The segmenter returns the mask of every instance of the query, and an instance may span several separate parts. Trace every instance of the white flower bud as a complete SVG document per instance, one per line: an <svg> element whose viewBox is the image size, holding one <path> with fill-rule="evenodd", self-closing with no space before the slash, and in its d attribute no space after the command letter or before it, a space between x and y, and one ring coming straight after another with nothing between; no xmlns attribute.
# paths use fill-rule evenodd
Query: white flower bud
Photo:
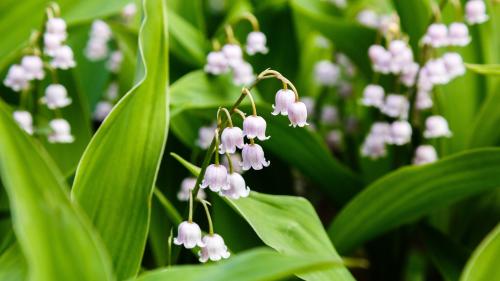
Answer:
<svg viewBox="0 0 500 281"><path fill-rule="evenodd" d="M432 59L427 62L424 67L426 69L426 73L427 77L432 84L436 84L440 85L447 84L450 80L446 66L443 59Z"/></svg>
<svg viewBox="0 0 500 281"><path fill-rule="evenodd" d="M215 75L217 75L225 73L229 71L229 66L226 57L223 52L219 51L211 51L207 56L207 63L204 68L205 72Z"/></svg>
<svg viewBox="0 0 500 281"><path fill-rule="evenodd" d="M262 141L265 140L269 139L270 137L265 135L265 133L267 125L265 120L261 116L257 116L251 115L245 118L243 122L243 132L246 137L250 139L257 138Z"/></svg>
<svg viewBox="0 0 500 281"><path fill-rule="evenodd" d="M382 108L381 111L388 116L395 118L407 119L408 115L409 107L409 102L405 96L394 94L389 94L386 98L385 103Z"/></svg>
<svg viewBox="0 0 500 281"><path fill-rule="evenodd" d="M386 149L385 141L383 138L373 135L368 135L364 141L361 148L361 155L365 157L369 157L372 159L376 159L385 156L387 152Z"/></svg>
<svg viewBox="0 0 500 281"><path fill-rule="evenodd" d="M408 87L411 87L415 85L415 81L420 67L417 63L413 62L403 66L401 74L400 79L403 84Z"/></svg>
<svg viewBox="0 0 500 281"><path fill-rule="evenodd" d="M232 67L236 67L237 66L243 62L243 53L240 46L236 44L225 44L222 49L222 53L225 55L228 65Z"/></svg>
<svg viewBox="0 0 500 281"><path fill-rule="evenodd" d="M233 172L228 175L229 189L227 190L223 190L221 191L221 195L228 197L232 199L238 199L242 197L246 197L250 194L250 190L248 186L247 187L244 179L240 174Z"/></svg>
<svg viewBox="0 0 500 281"><path fill-rule="evenodd" d="M184 179L181 183L181 187L177 194L177 197L179 201L188 201L189 199L190 194L194 188L196 184L197 179L192 177L189 177ZM199 189L198 191L197 198L201 200L207 199L206 198L206 194L203 189Z"/></svg>
<svg viewBox="0 0 500 281"><path fill-rule="evenodd" d="M208 187L214 192L218 192L225 189L229 189L228 181L227 176L227 169L223 165L215 164L210 164L207 168L202 181L200 187L204 189Z"/></svg>
<svg viewBox="0 0 500 281"><path fill-rule="evenodd" d="M363 92L363 97L361 101L362 104L366 106L370 106L378 108L382 108L382 107L384 103L384 97L385 93L383 88L379 85L371 84L366 86Z"/></svg>
<svg viewBox="0 0 500 281"><path fill-rule="evenodd" d="M46 25L46 32L52 34L56 36L62 41L66 40L67 36L66 29L67 26L65 21L61 18L51 18L47 20Z"/></svg>
<svg viewBox="0 0 500 281"><path fill-rule="evenodd" d="M463 23L459 22L455 22L450 24L448 34L448 41L450 45L455 46L465 46L469 44L471 40L470 36L469 35L468 27Z"/></svg>
<svg viewBox="0 0 500 281"><path fill-rule="evenodd" d="M257 53L259 53L266 54L268 51L268 47L267 49L266 44L267 40L265 34L259 31L253 31L248 34L246 44L246 50L249 55L253 55Z"/></svg>
<svg viewBox="0 0 500 281"><path fill-rule="evenodd" d="M447 137L451 137L452 135L451 131L449 129L448 123L444 117L438 115L434 115L427 118L425 122L426 127L424 133L423 133L425 138L432 138Z"/></svg>
<svg viewBox="0 0 500 281"><path fill-rule="evenodd" d="M33 120L31 115L30 112L26 111L14 111L13 116L14 119L23 130L30 135L32 135L34 131L33 128Z"/></svg>
<svg viewBox="0 0 500 281"><path fill-rule="evenodd" d="M372 10L366 9L358 13L356 17L357 21L363 25L372 28L378 28L379 22L379 18L376 12Z"/></svg>
<svg viewBox="0 0 500 281"><path fill-rule="evenodd" d="M325 105L322 109L321 113L321 117L320 119L322 123L331 125L336 124L339 120L338 115L338 111L336 107L332 105Z"/></svg>
<svg viewBox="0 0 500 281"><path fill-rule="evenodd" d="M415 106L416 106L417 109L422 110L428 109L432 107L433 105L433 101L429 92L421 90L420 89L417 93Z"/></svg>
<svg viewBox="0 0 500 281"><path fill-rule="evenodd" d="M288 115L290 122L290 126L297 127L295 126L303 127L310 124L307 123L307 115L308 115L306 106L303 102L299 101L297 101L291 104L290 104L287 111L288 111Z"/></svg>
<svg viewBox="0 0 500 281"><path fill-rule="evenodd" d="M236 148L243 148L244 142L244 138L243 131L238 127L227 127L222 131L221 138L221 143L219 149L219 153L222 154L228 153L231 154L236 152Z"/></svg>
<svg viewBox="0 0 500 281"><path fill-rule="evenodd" d="M448 77L452 79L465 74L466 70L464 65L463 60L460 54L453 52L449 52L451 53L445 53L442 58L443 61L447 72Z"/></svg>
<svg viewBox="0 0 500 281"><path fill-rule="evenodd" d="M438 157L437 158L437 153L434 147L430 145L421 145L416 148L414 157L413 162L416 165L420 165L430 163L437 161Z"/></svg>
<svg viewBox="0 0 500 281"><path fill-rule="evenodd" d="M396 145L404 145L410 142L411 140L412 132L412 128L410 124L406 121L396 121L391 124L391 136L390 143Z"/></svg>
<svg viewBox="0 0 500 281"><path fill-rule="evenodd" d="M29 75L27 74L25 69L21 66L16 64L10 67L8 71L7 75L4 81L4 85L11 88L14 91L18 92L22 90L27 89L29 85L29 78L28 80Z"/></svg>
<svg viewBox="0 0 500 281"><path fill-rule="evenodd" d="M67 106L72 103L71 102L71 98L68 98L67 90L66 89L63 85L59 84L51 84L46 88L45 92L45 96L41 98L41 102L48 105L46 106L50 109L62 108Z"/></svg>
<svg viewBox="0 0 500 281"><path fill-rule="evenodd" d="M203 263L207 262L209 260L214 261L218 261L222 259L227 259L230 255L223 239L220 235L216 234L208 234L203 237L203 242L204 246L201 246L199 253L199 261Z"/></svg>
<svg viewBox="0 0 500 281"><path fill-rule="evenodd" d="M443 47L448 45L449 44L448 39L448 30L446 26L446 25L439 23L432 23L428 28L426 33L423 38L423 43L431 46L435 48Z"/></svg>
<svg viewBox="0 0 500 281"><path fill-rule="evenodd" d="M105 42L106 42L111 38L112 34L112 33L111 29L107 23L101 20L94 20L92 23L90 34L91 39L100 39Z"/></svg>
<svg viewBox="0 0 500 281"><path fill-rule="evenodd" d="M49 122L49 127L50 125L51 132L48 137L48 141L52 143L72 143L74 140L74 138L71 134L71 128L69 123L64 119L54 119Z"/></svg>
<svg viewBox="0 0 500 281"><path fill-rule="evenodd" d="M323 60L318 62L317 62L314 67L314 73L315 79L318 83L319 84L323 86L332 86L336 85L340 76L340 71L339 67L335 64L327 60Z"/></svg>
<svg viewBox="0 0 500 281"><path fill-rule="evenodd" d="M232 69L233 69L233 83L237 85L244 85L252 83L254 81L255 77L253 73L253 69L251 65L247 62L243 61L240 61L240 63L235 64Z"/></svg>
<svg viewBox="0 0 500 281"><path fill-rule="evenodd" d="M251 167L255 170L260 170L264 167L268 167L270 165L270 161L266 161L262 147L258 144L245 144L242 150L242 160L243 158L242 165L243 170L249 170Z"/></svg>
<svg viewBox="0 0 500 281"><path fill-rule="evenodd" d="M125 5L123 9L122 10L121 15L124 19L126 21L131 21L135 16L137 12L137 8L135 4L136 3L130 3L126 5Z"/></svg>
<svg viewBox="0 0 500 281"><path fill-rule="evenodd" d="M61 47L62 47L62 41L61 37L56 34L49 33L45 33L44 36L44 51L47 55L52 56L54 56L55 52Z"/></svg>
<svg viewBox="0 0 500 281"><path fill-rule="evenodd" d="M44 78L45 74L43 68L43 62L39 56L36 56L32 55L30 56L24 56L22 60L21 65L24 69L26 74L26 76L29 80L38 79L36 80L41 80Z"/></svg>
<svg viewBox="0 0 500 281"><path fill-rule="evenodd" d="M118 96L119 87L117 82L111 82L108 87L106 91L106 98L111 101L115 100Z"/></svg>
<svg viewBox="0 0 500 281"><path fill-rule="evenodd" d="M178 225L178 235L173 240L174 244L179 245L183 245L187 249L191 249L195 247L195 246L204 247L205 243L202 240L202 235L200 227L194 222L185 221Z"/></svg>
<svg viewBox="0 0 500 281"><path fill-rule="evenodd" d="M488 15L486 13L486 6L483 0L470 0L466 3L465 8L465 16L468 23L472 25L475 24L479 24L485 22L489 19Z"/></svg>
<svg viewBox="0 0 500 281"><path fill-rule="evenodd" d="M99 38L91 38L87 43L84 51L85 53L86 58L92 61L96 61L101 60L108 56L109 50L107 43L108 42L104 40Z"/></svg>
<svg viewBox="0 0 500 281"><path fill-rule="evenodd" d="M106 66L109 71L113 73L118 73L120 70L123 59L123 54L121 51L117 50L112 52L108 61L107 62Z"/></svg>
<svg viewBox="0 0 500 281"><path fill-rule="evenodd" d="M101 101L97 103L93 116L94 120L100 121L101 122L108 116L111 111L113 107L113 104L107 101Z"/></svg>
<svg viewBox="0 0 500 281"><path fill-rule="evenodd" d="M274 110L272 113L274 115L279 115L277 114L286 115L288 114L287 110L289 105L295 101L295 95L293 91L289 89L279 89L275 96L275 104L272 106Z"/></svg>
<svg viewBox="0 0 500 281"><path fill-rule="evenodd" d="M65 70L73 67L76 66L76 62L74 61L73 52L71 48L69 46L65 45L57 49L54 54L53 59L51 62L52 67L61 69Z"/></svg>
<svg viewBox="0 0 500 281"><path fill-rule="evenodd" d="M196 143L200 148L204 149L208 149L213 140L215 136L215 125L210 125L212 126L206 126L200 127L199 131L198 132L198 140L197 138Z"/></svg>

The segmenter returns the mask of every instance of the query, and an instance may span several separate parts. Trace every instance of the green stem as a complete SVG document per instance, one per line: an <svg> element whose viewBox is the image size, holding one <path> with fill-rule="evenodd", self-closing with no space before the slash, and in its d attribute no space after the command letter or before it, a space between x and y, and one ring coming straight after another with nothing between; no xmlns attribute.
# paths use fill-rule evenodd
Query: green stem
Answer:
<svg viewBox="0 0 500 281"><path fill-rule="evenodd" d="M243 95L248 96L251 102L252 110L252 114L253 116L257 116L257 112L255 103L252 95L249 89L245 88L242 89L242 94L245 94Z"/></svg>
<svg viewBox="0 0 500 281"><path fill-rule="evenodd" d="M188 222L191 223L192 223L193 215L193 194L191 191L189 194L189 209Z"/></svg>
<svg viewBox="0 0 500 281"><path fill-rule="evenodd" d="M215 156L215 164L218 165L219 165L219 154L218 150L219 146L219 131L218 127L215 131L215 146L214 150Z"/></svg>
<svg viewBox="0 0 500 281"><path fill-rule="evenodd" d="M233 172L233 167L232 160L229 154L227 153L225 153L227 160L228 160L229 172L231 175Z"/></svg>
<svg viewBox="0 0 500 281"><path fill-rule="evenodd" d="M208 202L204 200L200 200L204 208L206 214L209 227L209 235L213 235L214 234L213 225L210 213L208 207Z"/></svg>
<svg viewBox="0 0 500 281"><path fill-rule="evenodd" d="M217 116L218 125L221 125L221 119L220 112L222 111L226 114L227 120L229 124L229 127L233 128L232 118L231 120L231 115L227 109L222 107L218 109Z"/></svg>

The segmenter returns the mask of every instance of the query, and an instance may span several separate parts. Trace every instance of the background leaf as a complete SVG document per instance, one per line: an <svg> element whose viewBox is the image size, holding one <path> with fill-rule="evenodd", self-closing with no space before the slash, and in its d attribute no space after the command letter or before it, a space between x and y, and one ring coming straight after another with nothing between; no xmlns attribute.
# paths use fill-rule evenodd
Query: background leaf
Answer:
<svg viewBox="0 0 500 281"><path fill-rule="evenodd" d="M18 244L14 244L5 251L0 257L0 280L5 281L12 281L25 280L27 279L28 271L26 261L20 249Z"/></svg>

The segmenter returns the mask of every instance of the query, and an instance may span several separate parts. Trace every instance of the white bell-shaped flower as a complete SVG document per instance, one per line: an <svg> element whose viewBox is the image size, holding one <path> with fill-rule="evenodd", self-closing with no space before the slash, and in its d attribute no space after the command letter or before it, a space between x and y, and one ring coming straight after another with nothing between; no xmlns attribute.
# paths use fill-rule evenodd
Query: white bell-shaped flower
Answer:
<svg viewBox="0 0 500 281"><path fill-rule="evenodd" d="M213 233L215 234L208 234L204 236L202 241L204 245L201 248L199 252L199 261L203 263L207 262L209 260L214 261L218 261L222 259L227 259L230 255L223 239L220 235Z"/></svg>
<svg viewBox="0 0 500 281"><path fill-rule="evenodd" d="M121 13L122 18L126 21L131 21L135 16L137 12L137 7L135 3L130 3L126 5L125 5Z"/></svg>
<svg viewBox="0 0 500 281"><path fill-rule="evenodd" d="M388 116L395 118L406 119L408 116L409 106L409 102L407 98L405 96L401 95L394 94L391 94L387 95L386 99L381 111Z"/></svg>
<svg viewBox="0 0 500 281"><path fill-rule="evenodd" d="M108 100L112 101L116 99L118 96L119 91L119 87L117 82L111 82L108 87L107 87L105 96Z"/></svg>
<svg viewBox="0 0 500 281"><path fill-rule="evenodd" d="M225 55L227 62L230 67L235 67L239 65L243 60L243 54L242 50L240 46L236 44L225 44L222 49L222 53Z"/></svg>
<svg viewBox="0 0 500 281"><path fill-rule="evenodd" d="M424 67L425 68L427 72L426 74L429 79L431 83L440 85L447 84L450 80L446 66L443 59L439 58L441 59L432 59L427 62Z"/></svg>
<svg viewBox="0 0 500 281"><path fill-rule="evenodd" d="M413 63L406 64L402 69L400 79L403 84L408 87L411 87L415 85L417 75L420 68L418 64L419 63L411 62Z"/></svg>
<svg viewBox="0 0 500 281"><path fill-rule="evenodd" d="M229 158L231 159L231 164L233 172L237 173L241 173L240 174L244 172L240 164L242 162L242 158L240 153L236 152L237 153L229 154ZM224 165L229 172L230 168L229 161L227 157L223 157L222 160L222 165Z"/></svg>
<svg viewBox="0 0 500 281"><path fill-rule="evenodd" d="M432 91L434 84L431 80L429 76L429 72L427 68L425 66L421 68L420 67L418 78L417 85L418 90L427 91Z"/></svg>
<svg viewBox="0 0 500 281"><path fill-rule="evenodd" d="M486 22L489 18L487 14L486 13L486 6L483 0L468 0L465 6L465 14L466 20L469 24L473 25L474 24L478 24Z"/></svg>
<svg viewBox="0 0 500 281"><path fill-rule="evenodd" d="M243 131L238 127L226 127L222 132L220 139L221 139L221 143L219 149L219 153L222 154L228 153L231 154L236 152L236 148L242 149L244 144L244 138Z"/></svg>
<svg viewBox="0 0 500 281"><path fill-rule="evenodd" d="M87 43L84 51L86 58L92 61L97 61L102 60L108 56L109 50L107 43L108 42L104 40L99 38L91 38Z"/></svg>
<svg viewBox="0 0 500 281"><path fill-rule="evenodd" d="M47 20L46 25L46 32L54 35L58 37L59 37L60 41L62 41L66 40L67 36L66 28L67 28L66 22L61 18L51 18Z"/></svg>
<svg viewBox="0 0 500 281"><path fill-rule="evenodd" d="M189 177L184 179L181 183L181 185L180 189L177 194L177 197L179 201L188 201L189 199L190 194L194 188L196 184L197 179L192 177ZM201 200L207 199L206 198L206 194L203 189L199 189L198 191L197 198Z"/></svg>
<svg viewBox="0 0 500 281"><path fill-rule="evenodd" d="M386 155L387 154L386 147L386 143L384 139L384 138L374 135L369 134L366 138L363 143L361 147L361 155L365 157L368 157L372 159L377 159Z"/></svg>
<svg viewBox="0 0 500 281"><path fill-rule="evenodd" d="M61 69L65 70L73 67L76 66L76 61L75 63L73 52L71 48L69 46L65 45L57 49L54 54L53 58L51 62L52 67Z"/></svg>
<svg viewBox="0 0 500 281"><path fill-rule="evenodd" d="M249 63L244 61L240 61L240 63L238 63L232 67L233 73L233 83L237 85L245 85L249 84L253 82L255 78L253 71L253 67Z"/></svg>
<svg viewBox="0 0 500 281"><path fill-rule="evenodd" d="M300 100L305 104L308 114L313 115L315 111L315 100L311 97L307 96L305 97L301 97L301 99Z"/></svg>
<svg viewBox="0 0 500 281"><path fill-rule="evenodd" d="M211 125L211 126L201 126L198 132L198 140L197 138L196 143L200 148L204 149L208 149L213 140L215 136L215 132L216 126L215 125Z"/></svg>
<svg viewBox="0 0 500 281"><path fill-rule="evenodd" d="M229 67L227 58L226 57L222 51L211 51L207 56L207 62L204 68L205 72L215 75L217 75L225 73L229 71Z"/></svg>
<svg viewBox="0 0 500 281"><path fill-rule="evenodd" d="M325 138L327 144L330 148L334 150L338 149L342 147L343 139L343 134L341 130L335 129L327 133L326 137Z"/></svg>
<svg viewBox="0 0 500 281"><path fill-rule="evenodd" d="M371 136L375 136L384 140L385 142L390 143L391 137L391 126L389 123L385 122L376 122L374 123L373 123L370 129L369 135Z"/></svg>
<svg viewBox="0 0 500 281"><path fill-rule="evenodd" d="M274 110L272 113L274 115L279 115L277 114L286 115L288 114L288 106L295 101L295 95L293 91L289 89L279 89L275 96L275 104L272 106Z"/></svg>
<svg viewBox="0 0 500 281"><path fill-rule="evenodd" d="M23 130L29 134L32 135L34 131L33 126L33 122L32 115L27 111L14 111L13 116L14 119Z"/></svg>
<svg viewBox="0 0 500 281"><path fill-rule="evenodd" d="M267 40L265 34L259 31L253 31L248 34L246 44L246 50L249 55L253 55L257 53L260 53L265 54L268 52L268 48L266 46Z"/></svg>
<svg viewBox="0 0 500 281"><path fill-rule="evenodd" d="M178 227L178 235L173 240L174 244L179 245L183 245L187 249L191 249L197 246L202 247L206 245L202 240L202 233L200 227L194 222L185 221L180 223Z"/></svg>
<svg viewBox="0 0 500 281"><path fill-rule="evenodd" d="M46 88L45 92L45 96L41 99L42 103L46 104L49 109L63 108L64 107L68 106L73 101L68 96L66 88L63 85L59 84L51 84Z"/></svg>
<svg viewBox="0 0 500 281"><path fill-rule="evenodd" d="M361 101L362 104L366 106L370 106L378 108L382 107L384 103L384 99L385 93L383 88L379 85L373 84L369 84L371 85L366 86L364 90L363 91L363 97Z"/></svg>
<svg viewBox="0 0 500 281"><path fill-rule="evenodd" d="M49 122L49 127L50 125L51 132L48 136L48 141L52 143L71 143L74 141L74 137L71 134L71 128L69 123L64 119L54 119Z"/></svg>
<svg viewBox="0 0 500 281"><path fill-rule="evenodd" d="M113 104L107 101L101 101L99 102L98 102L95 108L93 115L94 120L102 122L109 114L111 111L113 107Z"/></svg>
<svg viewBox="0 0 500 281"><path fill-rule="evenodd" d="M386 74L390 73L391 69L392 57L391 53L388 51L383 47L379 45L373 45L369 48L368 52L370 60L371 60L374 71Z"/></svg>
<svg viewBox="0 0 500 281"><path fill-rule="evenodd" d="M450 24L448 32L448 41L450 45L455 46L465 46L469 44L471 40L469 33L468 27L463 23L459 22L455 22Z"/></svg>
<svg viewBox="0 0 500 281"><path fill-rule="evenodd" d="M307 123L307 116L308 114L306 104L300 101L296 101L296 102L290 104L287 111L288 111L288 115L290 122L290 126L297 127L295 126L303 127L310 124Z"/></svg>
<svg viewBox="0 0 500 281"><path fill-rule="evenodd" d="M437 161L438 158L437 153L434 147L430 145L421 145L416 148L414 157L413 162L416 165L420 165L430 163Z"/></svg>
<svg viewBox="0 0 500 281"><path fill-rule="evenodd" d="M255 170L260 170L264 167L268 167L270 165L270 161L266 161L262 147L258 144L245 144L242 150L242 166L243 170L249 170L251 167Z"/></svg>
<svg viewBox="0 0 500 281"><path fill-rule="evenodd" d="M432 23L428 28L426 33L423 38L423 43L431 46L435 48L443 47L448 45L449 44L448 37L448 30L446 26L446 25L439 23Z"/></svg>
<svg viewBox="0 0 500 281"><path fill-rule="evenodd" d="M420 89L417 93L415 104L416 109L421 110L423 110L431 108L433 105L433 101L429 92L421 90Z"/></svg>
<svg viewBox="0 0 500 281"><path fill-rule="evenodd" d="M451 137L453 135L452 134L449 128L447 120L443 117L438 115L434 115L427 118L425 122L425 129L424 134L423 132L425 138Z"/></svg>
<svg viewBox="0 0 500 281"><path fill-rule="evenodd" d="M10 67L4 81L4 85L10 88L14 91L19 92L19 91L27 89L29 85L29 76L26 72L26 71L22 66L15 64Z"/></svg>
<svg viewBox="0 0 500 281"><path fill-rule="evenodd" d="M268 136L266 136L266 129L267 125L265 119L260 116L258 116L250 115L245 118L243 122L243 132L246 137L250 139L257 138L262 141L271 138Z"/></svg>
<svg viewBox="0 0 500 281"><path fill-rule="evenodd" d="M90 32L90 37L93 39L100 39L106 41L110 39L112 35L112 33L111 29L107 23L101 20L93 20Z"/></svg>
<svg viewBox="0 0 500 281"><path fill-rule="evenodd" d="M443 61L448 75L451 79L464 75L466 71L465 66L463 62L462 56L460 54L453 52L448 52L450 53L445 53L442 58Z"/></svg>
<svg viewBox="0 0 500 281"><path fill-rule="evenodd" d="M240 174L233 172L228 175L229 189L227 190L222 190L221 193L224 196L228 197L232 199L238 199L242 197L246 197L250 194L250 190L248 186L247 187L244 179Z"/></svg>
<svg viewBox="0 0 500 281"><path fill-rule="evenodd" d="M389 43L389 47L388 49L392 57L390 67L390 71L395 74L399 74L403 69L406 66L413 63L413 54L410 48L407 43L401 40L394 40Z"/></svg>
<svg viewBox="0 0 500 281"><path fill-rule="evenodd" d="M200 187L204 189L208 187L212 192L218 192L225 189L229 189L227 174L227 170L225 166L218 164L210 164L207 168L202 181Z"/></svg>
<svg viewBox="0 0 500 281"><path fill-rule="evenodd" d="M33 80L33 79L42 80L45 76L45 74L43 68L43 62L41 58L38 56L31 55L27 56L24 56L21 62L21 66L25 69L25 73L28 79Z"/></svg>
<svg viewBox="0 0 500 281"><path fill-rule="evenodd" d="M45 33L43 38L44 40L44 52L49 56L54 56L55 52L62 46L63 39L62 41L61 37L56 34L49 33Z"/></svg>
<svg viewBox="0 0 500 281"><path fill-rule="evenodd" d="M109 71L113 73L118 73L120 70L123 59L123 53L119 50L117 50L112 52L107 62L106 66Z"/></svg>
<svg viewBox="0 0 500 281"><path fill-rule="evenodd" d="M368 9L366 9L361 11L357 14L356 18L359 23L363 25L374 29L378 28L379 22L379 18L376 12L372 10Z"/></svg>
<svg viewBox="0 0 500 281"><path fill-rule="evenodd" d="M336 85L339 79L340 75L340 68L335 64L327 60L324 60L317 62L314 67L314 77L318 84L322 85L323 86L332 86Z"/></svg>
<svg viewBox="0 0 500 281"><path fill-rule="evenodd" d="M332 105L324 105L322 109L320 118L321 122L325 124L332 125L338 123L339 119L338 108Z"/></svg>
<svg viewBox="0 0 500 281"><path fill-rule="evenodd" d="M408 121L396 121L391 124L391 136L390 143L396 145L404 145L410 142L411 140L412 132L412 128Z"/></svg>

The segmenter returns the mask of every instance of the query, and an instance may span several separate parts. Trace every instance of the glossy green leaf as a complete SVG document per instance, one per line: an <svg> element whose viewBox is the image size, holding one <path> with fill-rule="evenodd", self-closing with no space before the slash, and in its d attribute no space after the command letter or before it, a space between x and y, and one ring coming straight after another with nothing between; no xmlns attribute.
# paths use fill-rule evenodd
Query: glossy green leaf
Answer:
<svg viewBox="0 0 500 281"><path fill-rule="evenodd" d="M140 53L144 64L145 74L142 80L118 103L97 132L83 155L76 173L72 194L74 198L85 210L97 228L112 258L117 277L121 279L133 276L138 272L144 249L149 225L150 201L167 135L168 113L168 97L167 93L168 75L168 51L165 0L144 0L145 17L139 36Z"/></svg>
<svg viewBox="0 0 500 281"><path fill-rule="evenodd" d="M470 70L477 73L487 75L500 75L500 65L496 64L485 65L477 64L472 64L466 63L465 66Z"/></svg>
<svg viewBox="0 0 500 281"><path fill-rule="evenodd" d="M477 116L470 132L470 137L468 141L468 146L471 148L494 145L498 144L500 140L500 130L498 130L498 125L500 122L500 110L498 110L498 106L500 103L500 83L498 83L495 91L486 98Z"/></svg>
<svg viewBox="0 0 500 281"><path fill-rule="evenodd" d="M463 153L449 157L429 165L406 167L387 175L369 186L356 196L338 215L329 229L329 234L334 244L341 253L349 252L364 242L380 234L416 219L438 208L442 208L461 199L500 187L500 148L487 148Z"/></svg>
<svg viewBox="0 0 500 281"><path fill-rule="evenodd" d="M11 117L11 113L2 101L0 107L0 169L1 178L9 196L14 228L17 238L28 264L30 276L35 280L112 280L111 265L102 242L97 236L88 219L78 206L70 201L68 193L68 187L62 174L55 168L55 164L41 147L34 143L30 137L21 130Z"/></svg>
<svg viewBox="0 0 500 281"><path fill-rule="evenodd" d="M209 50L209 44L203 33L202 33L183 18L170 9L168 13L170 40L171 50L174 55L181 59L186 63L190 65L200 67L205 64L205 58Z"/></svg>
<svg viewBox="0 0 500 281"><path fill-rule="evenodd" d="M136 280L141 281L184 280L182 281L214 281L227 280L250 281L266 281L281 280L298 272L302 274L326 269L332 267L339 266L339 260L333 257L310 255L292 256L280 254L268 249L256 249L235 256L225 261L207 265L200 265L176 266L169 268L146 272ZM339 279L327 279L330 280L341 280Z"/></svg>
<svg viewBox="0 0 500 281"><path fill-rule="evenodd" d="M27 279L28 271L26 261L20 249L18 244L14 244L6 251L0 256L0 280L5 281L14 281L25 280Z"/></svg>
<svg viewBox="0 0 500 281"><path fill-rule="evenodd" d="M500 259L500 223L480 244L476 249L469 260L464 270L460 279L462 281L475 281L492 280L500 275L500 268L497 263Z"/></svg>

